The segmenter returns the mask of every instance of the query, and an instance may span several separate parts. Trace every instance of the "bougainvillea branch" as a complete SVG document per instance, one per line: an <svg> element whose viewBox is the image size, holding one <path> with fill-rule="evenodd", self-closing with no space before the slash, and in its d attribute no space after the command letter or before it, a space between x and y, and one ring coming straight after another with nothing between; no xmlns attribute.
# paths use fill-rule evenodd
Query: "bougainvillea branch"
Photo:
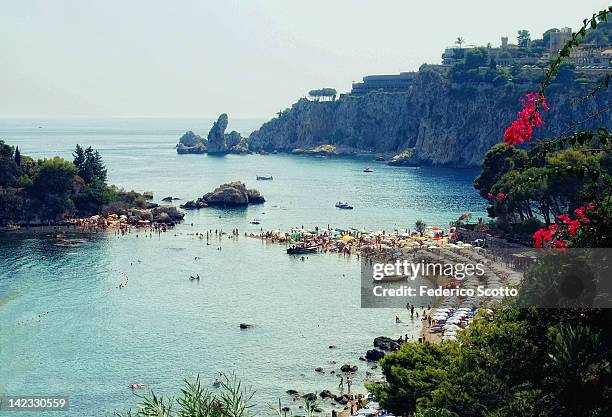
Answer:
<svg viewBox="0 0 612 417"><path fill-rule="evenodd" d="M528 93L525 99L522 100L523 109L519 112L518 117L507 129L504 135L504 142L512 146L517 144L521 144L532 138L534 128L542 126L543 122L539 112L540 107L547 111L549 109L544 96L537 93Z"/></svg>

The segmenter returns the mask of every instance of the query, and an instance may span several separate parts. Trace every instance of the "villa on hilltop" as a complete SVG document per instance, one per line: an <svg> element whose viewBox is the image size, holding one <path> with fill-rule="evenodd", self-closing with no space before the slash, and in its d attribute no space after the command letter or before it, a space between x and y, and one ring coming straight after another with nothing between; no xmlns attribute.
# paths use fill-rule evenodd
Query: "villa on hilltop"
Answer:
<svg viewBox="0 0 612 417"><path fill-rule="evenodd" d="M445 48L441 58L441 65L427 65L428 68L442 72L447 72L453 67L466 61L466 57L471 53L479 52L486 55L486 66L494 68L510 68L517 67L522 68L543 69L548 63L563 47L572 35L572 28L565 27L560 29L551 29L544 34L542 39L530 40L528 31L519 31L519 45L509 43L509 38L505 36L501 38L501 43L499 47L470 45L459 45ZM586 42L574 48L567 62L574 65L578 71L587 76L596 77L612 69L612 46L605 30L605 34L590 42ZM414 82L416 72L402 72L398 74L369 75L364 77L362 82L353 82L351 94L356 95L363 95L373 91L394 92L400 92L407 91Z"/></svg>

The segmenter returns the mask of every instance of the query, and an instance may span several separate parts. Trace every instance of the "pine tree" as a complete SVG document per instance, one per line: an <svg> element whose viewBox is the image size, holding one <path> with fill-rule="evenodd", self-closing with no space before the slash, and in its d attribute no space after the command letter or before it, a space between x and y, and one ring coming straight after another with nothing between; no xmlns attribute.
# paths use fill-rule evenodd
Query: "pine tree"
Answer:
<svg viewBox="0 0 612 417"><path fill-rule="evenodd" d="M18 146L17 146L15 150L14 158L15 162L19 168L20 165L21 167L21 155Z"/></svg>
<svg viewBox="0 0 612 417"><path fill-rule="evenodd" d="M82 169L85 162L85 157L83 149L78 143L76 146L75 152L72 154L74 158L73 162L79 171Z"/></svg>

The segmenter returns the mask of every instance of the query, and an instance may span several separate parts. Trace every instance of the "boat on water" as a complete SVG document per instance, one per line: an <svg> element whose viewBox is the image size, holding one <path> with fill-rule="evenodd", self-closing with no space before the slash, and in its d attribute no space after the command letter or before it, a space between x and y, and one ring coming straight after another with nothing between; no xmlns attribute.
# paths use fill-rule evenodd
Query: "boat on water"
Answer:
<svg viewBox="0 0 612 417"><path fill-rule="evenodd" d="M273 180L273 176L271 175L257 175L256 178L256 180Z"/></svg>
<svg viewBox="0 0 612 417"><path fill-rule="evenodd" d="M252 219L250 222L250 224L254 224L256 225L260 224L260 220L258 219Z"/></svg>
<svg viewBox="0 0 612 417"><path fill-rule="evenodd" d="M373 171L370 167L366 167L363 171L363 172L368 173L374 172Z"/></svg>
<svg viewBox="0 0 612 417"><path fill-rule="evenodd" d="M294 255L304 254L317 253L318 249L316 246L312 246L308 247L304 246L292 246L286 250L287 254Z"/></svg>
<svg viewBox="0 0 612 417"><path fill-rule="evenodd" d="M353 208L354 207L347 202L340 202L340 201L335 204L335 207L341 209L345 209L352 210Z"/></svg>
<svg viewBox="0 0 612 417"><path fill-rule="evenodd" d="M8 224L5 228L6 231L16 231L21 229L21 226L13 224Z"/></svg>

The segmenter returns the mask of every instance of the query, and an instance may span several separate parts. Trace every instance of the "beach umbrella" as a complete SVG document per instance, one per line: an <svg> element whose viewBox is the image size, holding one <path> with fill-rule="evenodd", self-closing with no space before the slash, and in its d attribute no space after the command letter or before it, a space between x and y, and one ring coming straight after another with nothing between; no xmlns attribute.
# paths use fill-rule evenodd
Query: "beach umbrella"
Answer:
<svg viewBox="0 0 612 417"><path fill-rule="evenodd" d="M460 327L454 324L447 324L443 326L443 329L454 331L452 330L459 330L460 328Z"/></svg>

